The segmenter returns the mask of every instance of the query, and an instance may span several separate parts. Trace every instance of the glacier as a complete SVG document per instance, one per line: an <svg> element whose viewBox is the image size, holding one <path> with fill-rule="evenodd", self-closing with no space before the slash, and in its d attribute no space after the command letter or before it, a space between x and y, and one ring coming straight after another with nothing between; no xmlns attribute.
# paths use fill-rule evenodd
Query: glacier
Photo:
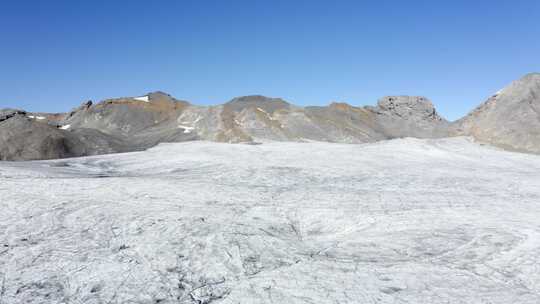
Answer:
<svg viewBox="0 0 540 304"><path fill-rule="evenodd" d="M540 156L505 151L476 143L469 137L422 139L405 138L366 144L267 142L259 145L189 142L159 145L146 151L46 161L0 162L0 303L506 303L540 303Z"/></svg>

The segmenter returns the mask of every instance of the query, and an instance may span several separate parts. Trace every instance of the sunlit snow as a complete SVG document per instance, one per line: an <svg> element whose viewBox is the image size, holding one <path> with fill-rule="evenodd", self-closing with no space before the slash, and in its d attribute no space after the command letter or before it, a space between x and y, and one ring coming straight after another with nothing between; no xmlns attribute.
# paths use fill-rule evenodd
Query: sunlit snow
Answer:
<svg viewBox="0 0 540 304"><path fill-rule="evenodd" d="M194 127L182 125L179 125L178 128L184 129L184 133L191 133L194 129Z"/></svg>
<svg viewBox="0 0 540 304"><path fill-rule="evenodd" d="M28 117L32 119L43 120L47 118L42 116L37 116L29 115Z"/></svg>
<svg viewBox="0 0 540 304"><path fill-rule="evenodd" d="M148 102L149 102L149 97L147 96L143 96L139 97L135 97L134 99L139 101Z"/></svg>
<svg viewBox="0 0 540 304"><path fill-rule="evenodd" d="M205 142L162 144L148 151L60 160L0 164L0 302L5 303L497 303L540 303L540 224L540 156L507 152L476 144L465 138L422 140L408 138L361 145L318 143L267 143L260 145L224 144Z"/></svg>

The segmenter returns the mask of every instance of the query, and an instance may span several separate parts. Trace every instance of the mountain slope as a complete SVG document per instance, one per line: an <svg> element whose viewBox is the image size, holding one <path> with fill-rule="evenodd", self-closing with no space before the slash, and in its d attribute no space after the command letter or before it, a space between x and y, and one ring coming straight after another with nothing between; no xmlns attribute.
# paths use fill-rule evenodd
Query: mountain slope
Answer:
<svg viewBox="0 0 540 304"><path fill-rule="evenodd" d="M453 134L462 135L470 135L481 141L489 143L506 149L536 153L540 153L540 74L536 73L532 73L525 76L520 79L513 82L509 85L492 96L486 101L465 117L454 123L452 127Z"/></svg>
<svg viewBox="0 0 540 304"><path fill-rule="evenodd" d="M68 130L62 127L58 128L54 122L48 121L45 117L30 115L23 111L0 111L0 160L34 160L73 157L131 151L132 148L126 146L123 141L97 130L87 129Z"/></svg>

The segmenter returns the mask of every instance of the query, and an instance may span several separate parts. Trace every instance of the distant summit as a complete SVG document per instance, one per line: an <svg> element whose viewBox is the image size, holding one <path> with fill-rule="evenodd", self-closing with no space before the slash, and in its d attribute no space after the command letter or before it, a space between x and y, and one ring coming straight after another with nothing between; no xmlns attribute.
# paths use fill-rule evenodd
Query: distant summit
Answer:
<svg viewBox="0 0 540 304"><path fill-rule="evenodd" d="M164 142L178 142L196 140L203 140L234 143L276 141L322 141L342 143L363 143L403 137L434 138L461 135L472 136L480 141L513 150L540 153L540 74L535 73L526 75L495 94L465 117L454 123L449 122L438 114L433 104L428 98L420 96L387 96L379 99L376 106L356 107L343 102L322 106L298 107L282 99L256 95L237 97L221 105L204 107L191 104L160 91L152 92L138 96L107 99L97 103L89 101L67 113L54 114L46 113L28 113L22 110L5 109L0 111L0 160L22 160L56 158L142 150Z"/></svg>
<svg viewBox="0 0 540 304"><path fill-rule="evenodd" d="M278 110L282 109L286 109L290 107L290 104L284 100L280 98L272 98L260 95L251 95L249 96L244 96L235 98L225 104L227 108L233 111L238 112L248 108L257 108L262 109L269 113L273 113Z"/></svg>

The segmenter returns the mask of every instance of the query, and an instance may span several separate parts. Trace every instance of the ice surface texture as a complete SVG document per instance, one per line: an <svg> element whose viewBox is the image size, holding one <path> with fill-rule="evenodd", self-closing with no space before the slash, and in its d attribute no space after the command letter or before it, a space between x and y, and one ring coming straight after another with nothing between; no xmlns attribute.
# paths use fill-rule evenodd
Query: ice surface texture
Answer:
<svg viewBox="0 0 540 304"><path fill-rule="evenodd" d="M62 160L0 164L0 303L505 303L540 303L540 156L506 152L478 145L465 138L423 140L407 138L362 145L318 143L271 143L260 145L236 145L202 142L163 144L147 151Z"/></svg>

